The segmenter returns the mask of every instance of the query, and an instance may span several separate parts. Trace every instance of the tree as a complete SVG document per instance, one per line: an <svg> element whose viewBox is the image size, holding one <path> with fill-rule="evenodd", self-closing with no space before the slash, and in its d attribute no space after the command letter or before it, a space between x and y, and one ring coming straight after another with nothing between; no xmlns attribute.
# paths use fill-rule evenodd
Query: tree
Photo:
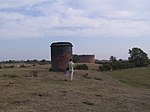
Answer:
<svg viewBox="0 0 150 112"><path fill-rule="evenodd" d="M117 61L116 57L112 56L110 58L111 63L112 62Z"/></svg>
<svg viewBox="0 0 150 112"><path fill-rule="evenodd" d="M150 60L149 58L148 63L150 66Z"/></svg>
<svg viewBox="0 0 150 112"><path fill-rule="evenodd" d="M41 59L43 60L39 61L39 64L42 65L46 64L46 60L45 59Z"/></svg>
<svg viewBox="0 0 150 112"><path fill-rule="evenodd" d="M139 48L134 47L134 49L133 47L131 51L129 48L129 51L130 57L128 58L130 63L133 63L136 67L140 67L147 66L148 62L148 57L146 53L142 50Z"/></svg>

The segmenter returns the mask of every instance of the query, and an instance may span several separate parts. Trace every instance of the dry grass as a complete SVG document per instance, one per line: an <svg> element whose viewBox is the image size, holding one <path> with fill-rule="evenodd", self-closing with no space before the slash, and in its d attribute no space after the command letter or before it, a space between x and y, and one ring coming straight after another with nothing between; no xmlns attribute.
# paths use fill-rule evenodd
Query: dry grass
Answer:
<svg viewBox="0 0 150 112"><path fill-rule="evenodd" d="M65 75L62 73L53 72L49 72L49 65L32 66L25 68L10 68L0 69L0 112L150 112L150 89L135 88L126 85L113 78L107 74L96 71L75 71L74 78L74 82L65 81Z"/></svg>

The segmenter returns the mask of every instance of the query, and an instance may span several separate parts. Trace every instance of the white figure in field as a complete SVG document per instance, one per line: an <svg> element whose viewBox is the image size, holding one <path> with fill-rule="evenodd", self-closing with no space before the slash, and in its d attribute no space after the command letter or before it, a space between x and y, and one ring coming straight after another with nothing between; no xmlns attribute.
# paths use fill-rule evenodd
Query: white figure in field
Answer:
<svg viewBox="0 0 150 112"><path fill-rule="evenodd" d="M66 67L67 73L67 79L70 79L68 80L73 81L73 76L74 68L74 64L71 58L68 64L67 65L67 69Z"/></svg>

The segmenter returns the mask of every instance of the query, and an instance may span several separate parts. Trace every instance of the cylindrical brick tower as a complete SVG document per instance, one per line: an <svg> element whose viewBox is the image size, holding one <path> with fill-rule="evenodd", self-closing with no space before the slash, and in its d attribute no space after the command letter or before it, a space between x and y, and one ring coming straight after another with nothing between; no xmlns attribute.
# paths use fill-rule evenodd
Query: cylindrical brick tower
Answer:
<svg viewBox="0 0 150 112"><path fill-rule="evenodd" d="M64 72L66 69L66 67L69 61L72 57L72 49L73 45L69 42L55 42L57 43L52 43L51 46L51 65L52 71L59 72Z"/></svg>

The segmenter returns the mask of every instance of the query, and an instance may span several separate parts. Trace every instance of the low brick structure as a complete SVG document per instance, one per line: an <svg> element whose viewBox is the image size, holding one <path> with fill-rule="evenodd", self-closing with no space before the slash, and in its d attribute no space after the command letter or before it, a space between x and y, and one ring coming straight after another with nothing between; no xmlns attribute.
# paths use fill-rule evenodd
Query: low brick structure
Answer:
<svg viewBox="0 0 150 112"><path fill-rule="evenodd" d="M79 55L79 63L95 63L95 55Z"/></svg>

